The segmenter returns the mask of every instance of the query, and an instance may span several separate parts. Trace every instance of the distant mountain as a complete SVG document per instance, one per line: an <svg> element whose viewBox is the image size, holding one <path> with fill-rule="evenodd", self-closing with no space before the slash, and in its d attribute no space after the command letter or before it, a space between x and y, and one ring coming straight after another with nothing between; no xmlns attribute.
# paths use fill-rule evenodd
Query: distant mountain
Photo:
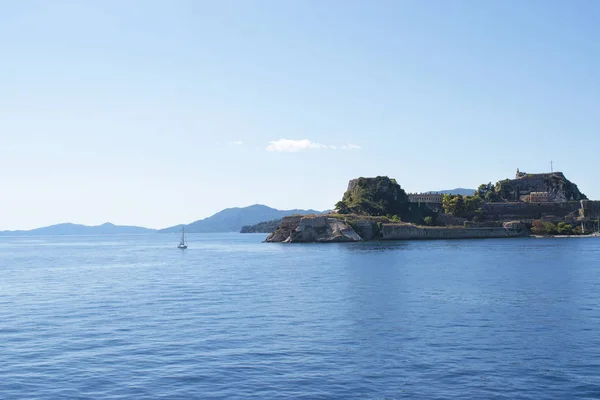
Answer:
<svg viewBox="0 0 600 400"><path fill-rule="evenodd" d="M475 192L477 190L473 189L458 188L454 189L448 190L430 191L426 193L435 193L446 194L457 195L459 194L465 196L472 196Z"/></svg>
<svg viewBox="0 0 600 400"><path fill-rule="evenodd" d="M194 233L240 232L242 227L257 224L261 222L281 219L282 217L297 214L319 214L323 212L312 210L279 210L263 205L256 205L240 208L227 208L207 218L185 225L185 232ZM181 228L181 224L158 231L162 233L179 232Z"/></svg>
<svg viewBox="0 0 600 400"><path fill-rule="evenodd" d="M0 231L0 235L83 235L110 234L127 234L150 233L155 232L155 230L133 226L118 226L108 222L98 226L91 226L69 223L60 224L29 230L5 231Z"/></svg>

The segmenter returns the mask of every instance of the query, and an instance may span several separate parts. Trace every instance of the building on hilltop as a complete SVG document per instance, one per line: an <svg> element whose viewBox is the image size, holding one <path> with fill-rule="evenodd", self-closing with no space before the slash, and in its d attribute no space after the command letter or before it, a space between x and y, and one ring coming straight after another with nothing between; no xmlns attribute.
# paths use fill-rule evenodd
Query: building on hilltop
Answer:
<svg viewBox="0 0 600 400"><path fill-rule="evenodd" d="M523 179L534 179L547 178L553 176L564 179L566 179L563 173L561 172L536 173L530 173L522 172L518 169L517 169L515 177L516 180Z"/></svg>
<svg viewBox="0 0 600 400"><path fill-rule="evenodd" d="M496 183L496 190L499 194L502 201L513 202L525 201L523 202L542 203L547 202L562 203L570 201L578 201L585 198L576 185L568 180L562 172L535 173L534 174L523 172L517 169L515 179L509 179Z"/></svg>

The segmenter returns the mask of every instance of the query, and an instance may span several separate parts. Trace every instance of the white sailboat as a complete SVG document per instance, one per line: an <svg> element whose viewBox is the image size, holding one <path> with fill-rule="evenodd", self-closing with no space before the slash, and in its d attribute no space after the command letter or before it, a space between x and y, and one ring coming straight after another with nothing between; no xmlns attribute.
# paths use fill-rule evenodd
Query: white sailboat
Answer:
<svg viewBox="0 0 600 400"><path fill-rule="evenodd" d="M180 249L187 249L187 245L185 241L184 230L184 226L182 226L181 237L180 242L177 247Z"/></svg>

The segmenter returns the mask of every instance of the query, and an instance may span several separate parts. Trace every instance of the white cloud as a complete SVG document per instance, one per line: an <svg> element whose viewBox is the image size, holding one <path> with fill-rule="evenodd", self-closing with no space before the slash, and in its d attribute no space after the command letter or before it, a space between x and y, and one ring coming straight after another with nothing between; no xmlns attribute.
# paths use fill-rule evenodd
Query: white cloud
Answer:
<svg viewBox="0 0 600 400"><path fill-rule="evenodd" d="M239 140L233 140L235 141L230 141L229 144L232 145L243 145L243 141Z"/></svg>
<svg viewBox="0 0 600 400"><path fill-rule="evenodd" d="M346 150L361 149L360 146L353 144L344 145L340 147L339 146L329 145L313 142L307 139L300 140L280 139L275 141L270 141L266 149L267 151L278 152L297 152L306 150L317 149L338 150L336 149Z"/></svg>
<svg viewBox="0 0 600 400"><path fill-rule="evenodd" d="M280 139L275 141L270 141L268 146L267 146L266 150L270 151L283 152L296 152L311 149L335 149L335 147L313 142L307 139L299 140Z"/></svg>

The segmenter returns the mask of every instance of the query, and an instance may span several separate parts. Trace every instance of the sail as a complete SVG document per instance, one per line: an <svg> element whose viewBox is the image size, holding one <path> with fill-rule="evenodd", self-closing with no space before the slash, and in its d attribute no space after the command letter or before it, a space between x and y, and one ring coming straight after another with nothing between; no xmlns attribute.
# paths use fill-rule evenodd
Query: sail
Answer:
<svg viewBox="0 0 600 400"><path fill-rule="evenodd" d="M184 231L184 227L182 227L182 231L181 236L180 245L184 245L185 244Z"/></svg>

